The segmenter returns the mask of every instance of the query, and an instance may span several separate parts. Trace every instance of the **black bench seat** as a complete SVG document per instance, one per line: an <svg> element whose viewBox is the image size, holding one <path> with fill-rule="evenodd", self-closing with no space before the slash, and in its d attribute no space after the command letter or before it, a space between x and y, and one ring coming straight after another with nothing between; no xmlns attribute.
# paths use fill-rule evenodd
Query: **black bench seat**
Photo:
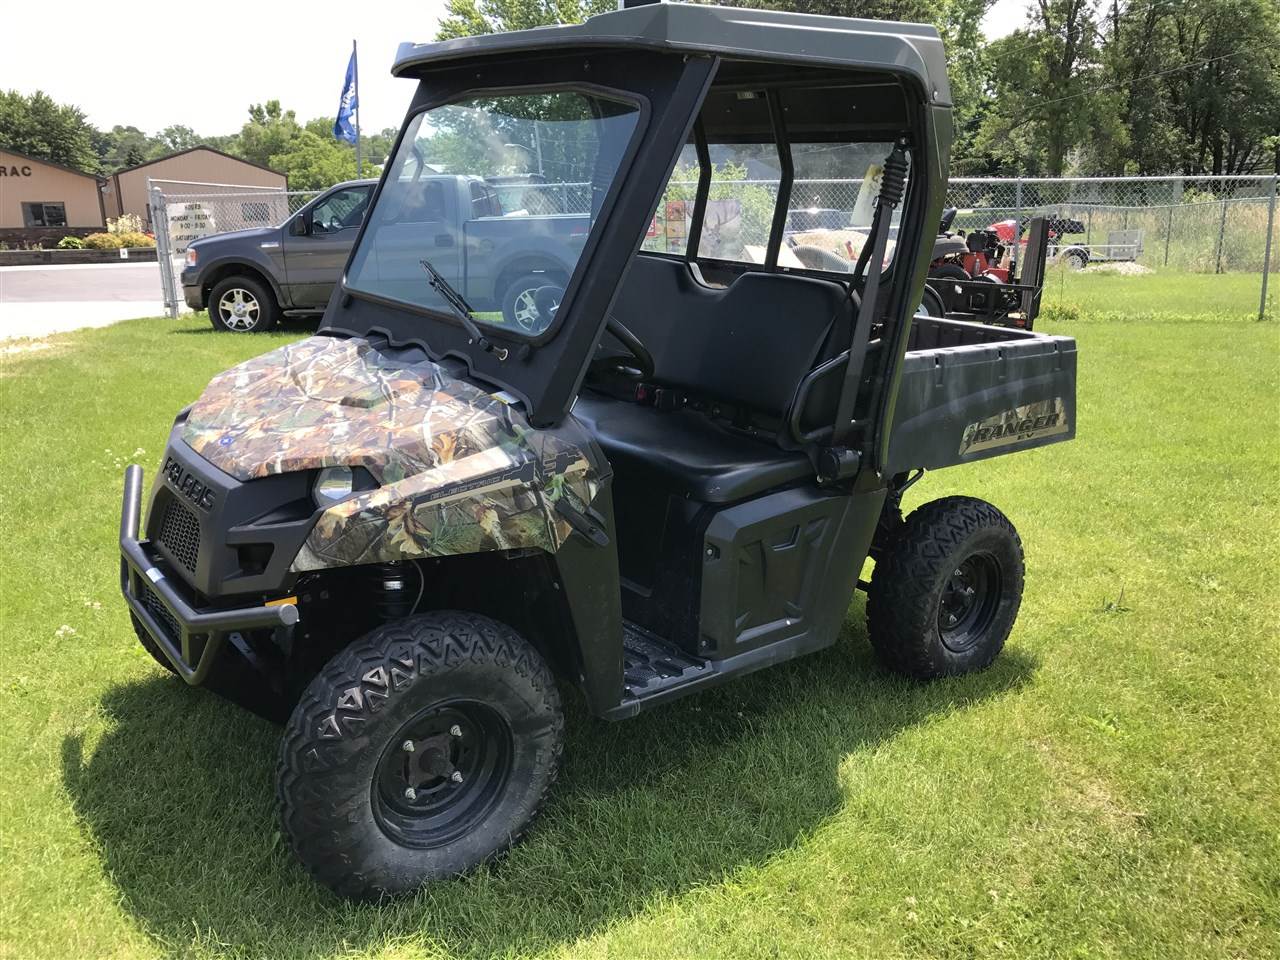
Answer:
<svg viewBox="0 0 1280 960"><path fill-rule="evenodd" d="M813 468L804 454L782 451L774 445L719 426L701 414L690 410L666 411L583 391L573 409L573 416L590 431L617 472L633 480L647 475L657 477L664 488L680 491L690 499L708 503L726 503L750 498L773 488L813 477Z"/></svg>

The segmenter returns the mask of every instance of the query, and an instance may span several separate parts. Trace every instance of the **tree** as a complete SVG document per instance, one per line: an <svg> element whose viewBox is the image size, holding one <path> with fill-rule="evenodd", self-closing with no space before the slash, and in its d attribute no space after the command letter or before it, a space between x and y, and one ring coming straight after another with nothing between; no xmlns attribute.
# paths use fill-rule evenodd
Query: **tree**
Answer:
<svg viewBox="0 0 1280 960"><path fill-rule="evenodd" d="M446 0L446 13L437 32L437 39L444 40L458 37L524 29L540 26L581 22L589 16L616 9L615 0Z"/></svg>
<svg viewBox="0 0 1280 960"><path fill-rule="evenodd" d="M94 129L87 121L83 112L76 106L57 103L40 90L26 97L15 89L0 93L0 146L89 173L99 173L99 164L93 145Z"/></svg>
<svg viewBox="0 0 1280 960"><path fill-rule="evenodd" d="M163 145L165 152L170 153L190 149L201 144L202 140L193 129L184 125L171 125L163 129L158 136Z"/></svg>
<svg viewBox="0 0 1280 960"><path fill-rule="evenodd" d="M283 111L279 100L270 100L263 104L254 104L249 107L249 121L243 125L238 138L239 154L251 162L270 167L272 156L287 154L291 149L294 141L303 133L293 110Z"/></svg>
<svg viewBox="0 0 1280 960"><path fill-rule="evenodd" d="M150 159L154 159L167 153L163 140L151 136L135 126L116 125L109 131L94 131L93 141L102 172L110 172L136 165Z"/></svg>
<svg viewBox="0 0 1280 960"><path fill-rule="evenodd" d="M1036 0L1029 14L1028 27L991 44L988 49L992 103L977 137L977 146L1002 163L1011 164L1021 172L1043 172L1051 177L1064 174L1070 150L1105 124L1109 114L1095 94L1102 83L1097 41L1098 29L1091 0Z"/></svg>
<svg viewBox="0 0 1280 960"><path fill-rule="evenodd" d="M350 145L336 140L331 133L327 138L318 135L310 130L303 130L290 143L285 151L271 156L267 165L288 174L290 189L309 190L324 189L340 181L356 179L357 173L354 151ZM371 167L366 167L367 175Z"/></svg>

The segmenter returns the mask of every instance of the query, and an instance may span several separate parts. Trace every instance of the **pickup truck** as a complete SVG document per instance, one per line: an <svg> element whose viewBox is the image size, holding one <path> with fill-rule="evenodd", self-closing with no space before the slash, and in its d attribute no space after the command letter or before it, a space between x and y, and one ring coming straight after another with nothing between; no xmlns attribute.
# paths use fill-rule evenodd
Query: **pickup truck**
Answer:
<svg viewBox="0 0 1280 960"><path fill-rule="evenodd" d="M434 175L419 178L416 201L378 224L380 261L371 265L385 280L408 286L428 283L419 263L425 257L476 309L502 315L505 322L525 329L539 317L533 294L542 287L564 287L590 227L587 215L571 213L531 214L528 208L504 210L499 184L478 176ZM279 226L216 235L191 243L181 278L186 303L195 311L207 308L215 331L258 332L273 328L282 316L318 316L323 313L357 238L378 181L364 180L340 183L306 205Z"/></svg>

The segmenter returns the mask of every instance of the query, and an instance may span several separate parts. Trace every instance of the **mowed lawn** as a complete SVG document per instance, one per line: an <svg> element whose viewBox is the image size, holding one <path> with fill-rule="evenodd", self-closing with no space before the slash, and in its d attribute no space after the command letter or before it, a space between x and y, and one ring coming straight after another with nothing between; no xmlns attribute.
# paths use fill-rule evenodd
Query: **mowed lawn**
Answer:
<svg viewBox="0 0 1280 960"><path fill-rule="evenodd" d="M122 466L135 459L153 475L171 417L220 369L306 331L254 338L210 334L201 319L141 321L60 337L44 350L4 356L0 386L0 619L4 718L0 737L0 958L265 957L872 957L1263 958L1280 955L1280 327L1238 319L1146 315L1136 309L1057 326L1080 340L1079 437L1075 442L929 475L911 490L909 506L955 492L990 498L1017 524L1027 551L1027 595L1006 653L984 674L922 686L882 673L869 655L859 594L835 648L616 725L594 720L572 701L564 769L552 803L528 841L498 865L384 906L348 906L312 884L279 843L272 780L277 729L165 674L136 645L118 592L117 533Z"/></svg>

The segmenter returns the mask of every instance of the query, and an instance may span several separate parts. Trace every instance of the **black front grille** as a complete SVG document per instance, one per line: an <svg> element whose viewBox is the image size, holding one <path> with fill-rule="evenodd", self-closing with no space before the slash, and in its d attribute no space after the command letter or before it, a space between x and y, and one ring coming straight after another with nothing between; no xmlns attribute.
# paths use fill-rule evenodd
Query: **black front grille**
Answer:
<svg viewBox="0 0 1280 960"><path fill-rule="evenodd" d="M173 559L183 566L192 576L196 573L201 533L198 518L178 500L171 500L166 507L158 538Z"/></svg>
<svg viewBox="0 0 1280 960"><path fill-rule="evenodd" d="M165 606L146 583L140 583L141 589L141 594L139 598L146 609L167 633L170 640L176 644L180 639L180 631L177 621Z"/></svg>

